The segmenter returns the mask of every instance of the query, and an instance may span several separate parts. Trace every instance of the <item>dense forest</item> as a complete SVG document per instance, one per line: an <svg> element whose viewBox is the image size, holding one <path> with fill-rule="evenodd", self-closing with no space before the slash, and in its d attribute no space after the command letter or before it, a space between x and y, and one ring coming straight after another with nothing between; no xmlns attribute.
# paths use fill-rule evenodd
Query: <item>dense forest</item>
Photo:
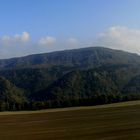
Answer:
<svg viewBox="0 0 140 140"><path fill-rule="evenodd" d="M102 104L125 101L132 100L136 100L140 99L140 57L139 55L117 50L110 49L101 47L89 47L91 48L86 48L71 50L62 51L43 54L32 55L24 57L0 60L0 111L9 110L28 110L50 108L73 106L81 106Z"/></svg>

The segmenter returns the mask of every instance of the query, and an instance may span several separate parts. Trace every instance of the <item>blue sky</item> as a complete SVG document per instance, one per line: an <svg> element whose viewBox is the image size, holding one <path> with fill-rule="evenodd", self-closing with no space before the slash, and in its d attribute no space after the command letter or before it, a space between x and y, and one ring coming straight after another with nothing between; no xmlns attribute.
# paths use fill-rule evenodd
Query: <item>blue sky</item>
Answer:
<svg viewBox="0 0 140 140"><path fill-rule="evenodd" d="M138 0L0 0L0 58L6 58L26 55L36 53L48 52L58 50L68 49L100 45L112 48L118 49L122 49L127 51L139 53L140 49L138 45L140 42L139 40L140 36L140 1Z"/></svg>

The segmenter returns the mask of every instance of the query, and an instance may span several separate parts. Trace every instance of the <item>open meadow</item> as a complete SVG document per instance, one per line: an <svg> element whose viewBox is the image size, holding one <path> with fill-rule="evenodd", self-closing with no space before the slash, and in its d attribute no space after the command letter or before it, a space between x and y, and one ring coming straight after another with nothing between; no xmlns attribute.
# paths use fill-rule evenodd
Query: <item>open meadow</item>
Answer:
<svg viewBox="0 0 140 140"><path fill-rule="evenodd" d="M10 112L0 112L0 139L3 140L19 140L17 139L24 140L139 140L140 138L140 101L134 101L130 102L120 103L104 105L88 107L78 107L72 108L56 109L52 109L37 111L32 111Z"/></svg>

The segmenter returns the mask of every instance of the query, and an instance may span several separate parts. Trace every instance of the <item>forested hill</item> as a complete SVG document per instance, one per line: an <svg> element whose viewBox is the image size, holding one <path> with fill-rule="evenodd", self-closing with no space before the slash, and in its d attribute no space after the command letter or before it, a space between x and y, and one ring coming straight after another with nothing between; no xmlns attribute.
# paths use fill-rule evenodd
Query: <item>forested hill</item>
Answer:
<svg viewBox="0 0 140 140"><path fill-rule="evenodd" d="M27 103L26 97L25 97L23 92L22 89L18 88L11 83L3 77L0 77L0 109L1 111L8 110L20 110L24 108L21 108L25 106L25 103Z"/></svg>
<svg viewBox="0 0 140 140"><path fill-rule="evenodd" d="M40 109L44 108L53 107L77 106L80 105L90 105L107 103L123 101L130 100L140 99L140 56L136 54L126 52L118 50L114 50L106 48L100 47L89 47L91 48L86 48L70 50L41 54L32 55L24 57L8 59L0 60L0 110Z"/></svg>
<svg viewBox="0 0 140 140"><path fill-rule="evenodd" d="M8 59L0 60L0 68L8 68L23 67L27 67L37 65L43 65L47 66L56 65L61 65L79 67L95 67L100 66L106 64L140 64L140 56L139 56L136 54L134 54L118 50L113 50L108 48L98 47L88 47L90 48L85 48L70 50L61 51L49 53L41 54L30 55L28 56L17 58Z"/></svg>

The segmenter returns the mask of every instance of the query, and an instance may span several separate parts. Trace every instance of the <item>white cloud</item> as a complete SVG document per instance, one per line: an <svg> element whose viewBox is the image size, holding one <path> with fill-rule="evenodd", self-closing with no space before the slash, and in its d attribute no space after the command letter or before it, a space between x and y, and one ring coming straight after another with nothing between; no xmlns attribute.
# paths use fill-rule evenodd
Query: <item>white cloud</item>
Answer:
<svg viewBox="0 0 140 140"><path fill-rule="evenodd" d="M55 38L50 36L45 36L47 37L44 37L39 40L39 44L42 45L43 45L46 46L44 45L48 46L53 45L56 41L56 39Z"/></svg>
<svg viewBox="0 0 140 140"><path fill-rule="evenodd" d="M140 53L140 29L130 29L126 27L118 26L113 26L115 27L111 27L106 30L106 31L99 34L98 35L96 42L97 42L97 45L100 45L112 48L124 50L137 53Z"/></svg>
<svg viewBox="0 0 140 140"><path fill-rule="evenodd" d="M27 32L23 32L21 35L17 34L15 35L15 39L16 41L27 42L29 39L29 33Z"/></svg>
<svg viewBox="0 0 140 140"><path fill-rule="evenodd" d="M28 32L24 32L21 34L17 34L12 36L6 35L5 35L1 37L0 38L0 43L4 44L5 45L13 45L17 43L23 43L28 41L29 39L29 33Z"/></svg>

